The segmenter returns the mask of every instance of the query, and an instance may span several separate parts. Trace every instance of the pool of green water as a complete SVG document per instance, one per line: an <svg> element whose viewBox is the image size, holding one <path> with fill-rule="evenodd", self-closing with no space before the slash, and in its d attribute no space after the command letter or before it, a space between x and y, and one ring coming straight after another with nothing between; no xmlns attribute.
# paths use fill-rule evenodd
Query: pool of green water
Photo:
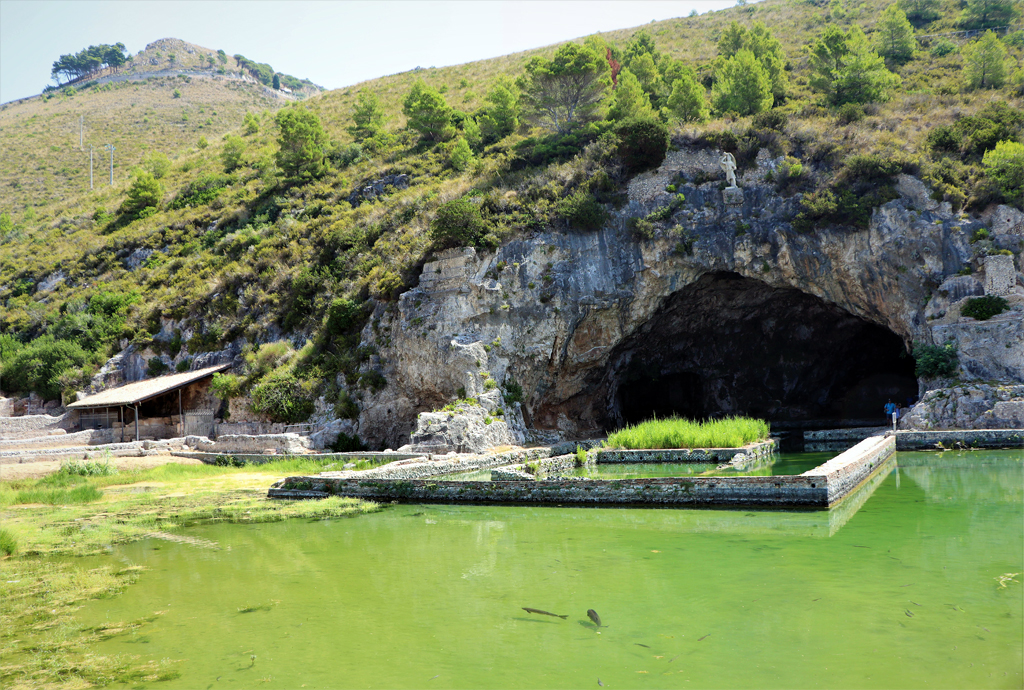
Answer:
<svg viewBox="0 0 1024 690"><path fill-rule="evenodd" d="M153 688L583 688L702 688L1020 688L1023 662L1024 452L933 453L899 453L896 465L862 494L829 511L635 509L502 506L393 505L378 514L343 520L189 528L186 534L219 543L219 551L150 539L117 549L112 559L147 566L138 582L116 598L92 602L79 613L85 625L165 613L141 629L97 644L94 652L177 660L182 676ZM525 612L523 606L565 615L565 619ZM596 610L604 626L595 630L586 610Z"/></svg>
<svg viewBox="0 0 1024 690"><path fill-rule="evenodd" d="M727 470L716 470L719 463L598 463L564 472L559 476L574 476L605 480L665 477L708 476L764 476L801 474L822 464L835 456L836 452L818 452L814 453L793 453L777 455L774 463L743 471ZM485 469L468 472L446 475L438 479L457 481L491 481L491 469Z"/></svg>

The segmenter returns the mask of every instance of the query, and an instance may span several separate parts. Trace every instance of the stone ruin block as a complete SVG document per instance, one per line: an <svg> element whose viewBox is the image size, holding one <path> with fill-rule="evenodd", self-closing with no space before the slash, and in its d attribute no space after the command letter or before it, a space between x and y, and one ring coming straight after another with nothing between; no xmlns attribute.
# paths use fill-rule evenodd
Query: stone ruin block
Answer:
<svg viewBox="0 0 1024 690"><path fill-rule="evenodd" d="M1010 294L1014 290L1016 283L1016 273L1012 256L1006 255L993 255L985 258L985 295L999 295L1004 296Z"/></svg>
<svg viewBox="0 0 1024 690"><path fill-rule="evenodd" d="M727 188L722 191L723 197L725 204L730 206L743 204L744 200L743 190L738 187L733 188Z"/></svg>

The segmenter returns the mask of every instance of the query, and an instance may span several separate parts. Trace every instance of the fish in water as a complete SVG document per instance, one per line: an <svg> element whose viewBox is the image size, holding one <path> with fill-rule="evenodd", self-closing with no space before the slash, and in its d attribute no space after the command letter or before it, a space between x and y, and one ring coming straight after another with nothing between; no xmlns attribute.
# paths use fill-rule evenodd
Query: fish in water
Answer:
<svg viewBox="0 0 1024 690"><path fill-rule="evenodd" d="M640 643L633 643L637 646L640 646L646 648L650 648L648 645Z"/></svg>
<svg viewBox="0 0 1024 690"><path fill-rule="evenodd" d="M568 615L564 615L556 614L546 611L527 607L523 607L522 610L531 613L540 614L554 617L558 617L562 619L567 619Z"/></svg>
<svg viewBox="0 0 1024 690"><path fill-rule="evenodd" d="M698 639L697 641L702 641L711 635L709 634L706 635Z"/></svg>
<svg viewBox="0 0 1024 690"><path fill-rule="evenodd" d="M908 617L914 617L915 614L912 612L908 610L905 610L905 615Z"/></svg>
<svg viewBox="0 0 1024 690"><path fill-rule="evenodd" d="M594 609L588 609L587 614L589 618L595 625L598 628L602 627L602 623L600 617Z"/></svg>
<svg viewBox="0 0 1024 690"><path fill-rule="evenodd" d="M597 681L599 686L603 687L603 684L599 678L598 679Z"/></svg>

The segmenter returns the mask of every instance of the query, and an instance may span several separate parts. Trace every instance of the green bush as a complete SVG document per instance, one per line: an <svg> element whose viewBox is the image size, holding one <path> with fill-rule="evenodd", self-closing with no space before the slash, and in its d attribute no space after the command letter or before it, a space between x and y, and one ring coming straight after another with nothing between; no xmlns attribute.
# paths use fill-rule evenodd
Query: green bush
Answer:
<svg viewBox="0 0 1024 690"><path fill-rule="evenodd" d="M506 404L510 406L517 402L523 402L523 389L521 385L512 378L507 378L503 386L504 390L503 398Z"/></svg>
<svg viewBox="0 0 1024 690"><path fill-rule="evenodd" d="M298 378L290 368L283 368L266 375L251 391L252 407L255 412L265 415L275 422L296 423L306 421L314 410L314 394L316 390L317 382Z"/></svg>
<svg viewBox="0 0 1024 690"><path fill-rule="evenodd" d="M1007 310L1009 307L1008 301L1003 297L995 295L986 295L981 297L969 298L961 308L960 312L961 316L974 318L980 321L987 320Z"/></svg>
<svg viewBox="0 0 1024 690"><path fill-rule="evenodd" d="M160 357L153 357L148 360L147 367L147 376L152 378L159 376L167 372L169 368L162 360Z"/></svg>
<svg viewBox="0 0 1024 690"><path fill-rule="evenodd" d="M481 214L480 208L470 200L465 198L460 198L448 202L439 207L430 226L430 236L440 248L467 246L475 246L480 243L487 231L487 226Z"/></svg>
<svg viewBox="0 0 1024 690"><path fill-rule="evenodd" d="M927 378L944 377L951 377L956 375L958 367L958 358L955 344L950 342L942 346L916 344L913 349L913 356L915 360L915 374L919 377Z"/></svg>
<svg viewBox="0 0 1024 690"><path fill-rule="evenodd" d="M983 164L986 174L1001 190L1005 199L1019 207L1024 208L1024 144L1014 141L999 141L994 148L983 155Z"/></svg>
<svg viewBox="0 0 1024 690"><path fill-rule="evenodd" d="M342 432L338 436L334 443L330 445L331 452L358 452L367 450L366 445L362 442L358 436L351 436Z"/></svg>
<svg viewBox="0 0 1024 690"><path fill-rule="evenodd" d="M234 374L215 373L212 378L211 389L214 395L221 400L229 400L238 397L243 394L244 386L244 378Z"/></svg>
<svg viewBox="0 0 1024 690"><path fill-rule="evenodd" d="M356 329L361 325L363 313L361 307L353 300L346 298L335 298L328 307L324 331L327 336L337 336L346 334Z"/></svg>
<svg viewBox="0 0 1024 690"><path fill-rule="evenodd" d="M450 163L454 170L461 172L465 171L474 158L473 153L468 143L464 137L459 137L452 149L449 158Z"/></svg>
<svg viewBox="0 0 1024 690"><path fill-rule="evenodd" d="M119 213L130 220L137 219L150 208L157 209L163 199L164 188L150 172L139 169L128 190L127 196L119 209Z"/></svg>
<svg viewBox="0 0 1024 690"><path fill-rule="evenodd" d="M79 370L92 360L92 356L78 343L66 340L59 340L50 335L44 335L32 341L9 357L3 364L2 376L5 391L34 392L48 400L61 398L61 376L67 372Z"/></svg>
<svg viewBox="0 0 1024 690"><path fill-rule="evenodd" d="M940 37L935 43L930 50L931 55L935 57L943 57L952 53L957 52L958 48L957 44L944 37Z"/></svg>
<svg viewBox="0 0 1024 690"><path fill-rule="evenodd" d="M231 185L233 178L226 174L212 173L204 173L181 189L176 197L170 204L170 208L177 209L188 207L195 207L207 205L219 196L224 189Z"/></svg>
<svg viewBox="0 0 1024 690"><path fill-rule="evenodd" d="M615 132L618 137L618 154L628 172L634 174L649 169L658 167L664 159L668 149L668 127L659 120L652 118L630 118L615 126Z"/></svg>
<svg viewBox="0 0 1024 690"><path fill-rule="evenodd" d="M607 217L606 209L588 192L581 188L569 196L559 200L556 204L556 213L572 227L581 230L595 230L600 228Z"/></svg>

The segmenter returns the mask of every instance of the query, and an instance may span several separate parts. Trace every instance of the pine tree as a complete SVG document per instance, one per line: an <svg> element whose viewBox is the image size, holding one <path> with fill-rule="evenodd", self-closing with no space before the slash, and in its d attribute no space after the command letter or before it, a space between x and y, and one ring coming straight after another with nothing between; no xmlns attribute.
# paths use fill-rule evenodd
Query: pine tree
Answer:
<svg viewBox="0 0 1024 690"><path fill-rule="evenodd" d="M409 128L419 132L422 138L429 141L447 141L455 135L455 129L451 121L453 112L439 92L426 84L421 80L417 80L407 96L403 104L403 113L407 116Z"/></svg>
<svg viewBox="0 0 1024 690"><path fill-rule="evenodd" d="M712 101L716 110L721 113L732 112L742 115L751 115L766 110L772 106L774 99L772 94L770 78L763 66L749 49L739 49L735 55L727 60L718 71L712 90Z"/></svg>
<svg viewBox="0 0 1024 690"><path fill-rule="evenodd" d="M608 119L618 121L633 117L651 117L653 113L650 100L637 77L629 69L624 69L619 73L618 86L613 93L613 102L609 109Z"/></svg>
<svg viewBox="0 0 1024 690"><path fill-rule="evenodd" d="M516 131L519 127L520 107L518 90L510 79L504 77L497 80L485 98L490 105L484 109L479 118L479 122L483 136L490 141L496 141Z"/></svg>
<svg viewBox="0 0 1024 690"><path fill-rule="evenodd" d="M577 125L591 118L605 94L610 82L608 75L609 67L604 55L600 55L585 46L573 43L566 43L561 46L550 60L539 57L532 58L525 67L526 73L518 83L523 97L529 108L529 114L536 122L553 131L564 134Z"/></svg>
<svg viewBox="0 0 1024 690"><path fill-rule="evenodd" d="M961 22L962 26L969 29L984 29L1000 27L1010 25L1021 15L1020 4L1019 0L967 0L967 5L964 11Z"/></svg>
<svg viewBox="0 0 1024 690"><path fill-rule="evenodd" d="M901 64L911 59L916 45L916 41L913 27L904 13L894 4L887 7L882 13L878 22L876 39L877 53L889 61L896 64Z"/></svg>
<svg viewBox="0 0 1024 690"><path fill-rule="evenodd" d="M785 71L785 55L780 41L772 35L769 29L760 21L755 22L750 30L734 21L723 33L718 42L718 49L721 56L728 58L735 56L743 48L750 50L765 70L771 82L774 101L778 103L785 99L788 86L788 78Z"/></svg>
<svg viewBox="0 0 1024 690"><path fill-rule="evenodd" d="M697 81L691 70L686 70L678 79L673 82L672 92L668 100L668 106L673 115L683 122L705 122L710 115L704 86Z"/></svg>
<svg viewBox="0 0 1024 690"><path fill-rule="evenodd" d="M353 125L349 127L348 131L357 142L372 138L381 132L387 117L378 97L371 91L361 91L353 108Z"/></svg>
<svg viewBox="0 0 1024 690"><path fill-rule="evenodd" d="M277 163L289 177L295 180L306 180L320 178L329 168L326 153L329 140L319 117L311 111L297 107L289 107L277 112L276 121L281 131L278 139L279 149L276 155Z"/></svg>
<svg viewBox="0 0 1024 690"><path fill-rule="evenodd" d="M140 170L135 173L134 179L128 190L126 198L119 209L119 213L133 219L143 216L147 210L151 208L155 211L160 205L164 192L163 186L154 177L149 171Z"/></svg>
<svg viewBox="0 0 1024 690"><path fill-rule="evenodd" d="M941 0L899 0L899 8L904 11L908 20L916 27L920 27L941 17Z"/></svg>
<svg viewBox="0 0 1024 690"><path fill-rule="evenodd" d="M965 75L969 86L974 89L987 88L999 88L1004 85L1007 77L1006 61L1007 57L1007 50L995 33L989 30L980 39L962 49L965 67Z"/></svg>
<svg viewBox="0 0 1024 690"><path fill-rule="evenodd" d="M886 69L882 58L870 48L862 31L856 25L846 32L831 24L810 49L810 61L814 73L810 81L811 87L824 94L830 104L837 106L849 103L862 103L887 100L895 87L901 83L901 79Z"/></svg>
<svg viewBox="0 0 1024 690"><path fill-rule="evenodd" d="M454 169L460 172L464 171L473 160L473 153L467 141L464 137L459 137L454 146L449 156L450 163Z"/></svg>

